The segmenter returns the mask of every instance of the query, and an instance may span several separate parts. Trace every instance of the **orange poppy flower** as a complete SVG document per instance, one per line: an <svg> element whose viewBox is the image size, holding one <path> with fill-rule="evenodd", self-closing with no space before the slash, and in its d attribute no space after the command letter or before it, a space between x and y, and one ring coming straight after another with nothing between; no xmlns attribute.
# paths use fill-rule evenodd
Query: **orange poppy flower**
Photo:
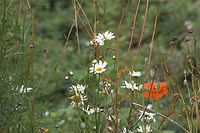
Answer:
<svg viewBox="0 0 200 133"><path fill-rule="evenodd" d="M160 100L163 96L164 95L168 95L167 82L161 82L160 81L159 86L158 88L158 84L153 82L153 83L151 82L147 82L149 83L145 83L144 86L144 88L148 91L144 92L144 97L149 99L152 100Z"/></svg>

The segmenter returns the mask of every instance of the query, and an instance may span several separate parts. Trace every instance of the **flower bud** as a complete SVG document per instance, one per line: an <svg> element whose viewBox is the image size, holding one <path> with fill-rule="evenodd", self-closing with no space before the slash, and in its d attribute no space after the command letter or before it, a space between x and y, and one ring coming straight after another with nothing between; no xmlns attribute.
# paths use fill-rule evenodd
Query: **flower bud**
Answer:
<svg viewBox="0 0 200 133"><path fill-rule="evenodd" d="M73 72L71 70L69 74L71 75L69 76L73 76Z"/></svg>

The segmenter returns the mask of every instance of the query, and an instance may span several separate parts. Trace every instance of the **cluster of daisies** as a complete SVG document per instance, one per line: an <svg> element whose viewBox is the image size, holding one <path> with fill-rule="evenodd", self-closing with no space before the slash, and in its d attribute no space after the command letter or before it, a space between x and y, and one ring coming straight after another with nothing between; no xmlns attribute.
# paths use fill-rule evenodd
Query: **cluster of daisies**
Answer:
<svg viewBox="0 0 200 133"><path fill-rule="evenodd" d="M108 31L101 33L98 33L98 35L93 37L95 38L91 41L90 42L91 45L98 46L102 46L106 43L104 42L108 40L111 40L116 37L113 35L114 33ZM98 60L98 62L95 58L92 62L92 66L89 69L90 73L99 74L103 73L106 69L107 63L106 61Z"/></svg>
<svg viewBox="0 0 200 133"><path fill-rule="evenodd" d="M137 119L140 119L143 123L147 123L145 125L141 125L137 128L137 132L146 133L151 133L152 131L152 130L148 123L157 121L155 119L155 115L157 114L148 112L146 110L142 111L144 110L139 110L138 112L139 118ZM137 83L133 80L129 81L124 81L122 86L120 87L123 88L133 91L139 91L143 89L143 84ZM128 73L131 77L136 78L137 78L141 77L143 73L140 71L129 71L129 73ZM122 132L120 133L132 133L134 132L126 128L123 128ZM147 106L147 109L151 109L153 107Z"/></svg>
<svg viewBox="0 0 200 133"><path fill-rule="evenodd" d="M70 91L75 93L74 94L74 95L69 98L72 100L72 103L71 103L73 106L78 105L79 106L84 105L84 101L88 100L87 99L87 97L85 93L86 86L85 85L81 85L77 84L78 85L73 85L70 87Z"/></svg>
<svg viewBox="0 0 200 133"><path fill-rule="evenodd" d="M12 88L12 90L18 91L20 93L28 93L32 91L34 89L29 87L24 87L24 85L20 85L22 86L20 87L17 86L16 88Z"/></svg>
<svg viewBox="0 0 200 133"><path fill-rule="evenodd" d="M74 106L77 106L81 108L86 114L90 115L96 113L103 112L103 109L102 109L98 107L94 107L91 105L85 105L85 101L87 101L87 96L85 91L88 87L86 85L76 84L78 85L73 85L70 87L70 91L73 92L73 96L70 97L71 101L72 100L71 104ZM94 75L99 75L105 72L107 68L107 64L108 64L106 61L98 59L99 60L95 59L92 62L90 67L89 68L89 73L90 73ZM103 33L98 33L98 35L93 37L95 38L91 41L90 42L91 45L98 46L103 46L107 40L111 40L115 37L112 32L107 31ZM137 83L133 80L129 81L124 81L122 86L121 87L121 88L128 89L132 91L139 91L143 89L143 84L141 84ZM154 119L155 114L153 113L148 113L147 111L143 111L139 110L138 112L139 116L139 119L146 122L153 121L155 121L155 117ZM148 125L142 125L144 126L140 126L137 128L137 132L148 133L152 132L152 130L150 126ZM99 82L99 86L106 89L103 91L110 90L111 83L106 81L103 81L103 80ZM129 73L128 74L135 79L141 77L143 73L139 71L129 71ZM121 133L132 133L132 131L128 129L124 128L123 129ZM109 116L105 118L109 120L113 120L115 118L110 116ZM68 76L64 78L66 79L70 78ZM74 74L69 74L72 75Z"/></svg>
<svg viewBox="0 0 200 133"><path fill-rule="evenodd" d="M98 62L95 58L92 62L92 65L89 69L90 73L99 74L100 74L106 71L107 62L105 61L99 60Z"/></svg>
<svg viewBox="0 0 200 133"><path fill-rule="evenodd" d="M76 84L78 85L73 85L70 87L70 91L74 93L74 95L69 98L73 101L71 103L72 105L73 106L77 106L89 115L93 114L94 113L98 113L103 111L104 110L98 107L92 107L91 105L87 105L86 109L85 107L84 109L84 104L85 106L84 102L87 101L87 97L85 91L87 87L88 86L84 85Z"/></svg>
<svg viewBox="0 0 200 133"><path fill-rule="evenodd" d="M97 107L92 107L91 105L87 105L86 109L85 107L84 109L84 102L87 101L87 97L85 91L87 87L88 86L84 85L76 84L78 85L73 85L70 87L70 91L74 93L74 95L69 98L73 101L70 103L74 106L78 106L85 112L89 115L93 114L94 113L102 112L103 110L101 108ZM105 70L106 72L106 68L107 62L101 60L97 61L96 59L92 61L92 65L89 69L90 73L96 74L100 74L104 72ZM107 83L104 83L103 81L98 84L102 85L102 84L107 86L108 87L111 85Z"/></svg>
<svg viewBox="0 0 200 133"><path fill-rule="evenodd" d="M140 125L137 129L136 128L137 132L144 133L151 133L152 131L152 129L150 125L151 122L155 122L156 121L155 118L156 114L155 113L147 112L147 110L139 110L138 113L139 117L138 119L142 120L140 121L146 124ZM124 127L121 133L135 133L129 129L125 128ZM150 105L147 106L147 109L151 109L152 107L151 103Z"/></svg>
<svg viewBox="0 0 200 133"><path fill-rule="evenodd" d="M105 41L110 40L111 40L116 37L113 35L114 33L107 31L106 32L100 33L98 33L98 35L93 37L95 38L91 41L90 42L91 45L98 46L103 46Z"/></svg>
<svg viewBox="0 0 200 133"><path fill-rule="evenodd" d="M69 98L72 100L72 105L76 105L80 106L83 111L84 111L89 115L95 113L100 112L103 110L97 107L91 108L93 107L89 105L85 108L83 108L84 103L87 99L87 97L85 93L85 89L88 87L84 85L81 85L77 84L76 86L72 85L73 86L69 88L72 89L69 91L74 92L74 95ZM91 41L90 42L91 45L98 46L103 46L105 41L110 40L114 38L116 38L115 37L112 32L107 31L103 33L98 33L98 35L93 37L95 38ZM106 71L107 62L102 60L98 60L94 59L92 62L90 69L89 67L89 72L95 75L98 74L100 74ZM69 79L68 75L67 78L65 76L65 79ZM110 85L106 84L107 87ZM102 84L101 82L100 84Z"/></svg>
<svg viewBox="0 0 200 133"><path fill-rule="evenodd" d="M122 86L120 87L123 88L128 89L132 91L137 90L138 91L142 90L143 86L142 84L137 83L133 80L129 81L124 81ZM129 75L135 78L140 77L142 74L142 72L138 71L131 71L133 72L129 71Z"/></svg>
<svg viewBox="0 0 200 133"><path fill-rule="evenodd" d="M32 91L34 89L30 87L25 87L25 85L20 85L22 86L18 86L14 87L14 85L11 90L16 91L22 94L28 93ZM11 86L11 82L13 81L13 79L10 75L9 80L10 81L9 83ZM3 80L3 79L2 78L2 80Z"/></svg>

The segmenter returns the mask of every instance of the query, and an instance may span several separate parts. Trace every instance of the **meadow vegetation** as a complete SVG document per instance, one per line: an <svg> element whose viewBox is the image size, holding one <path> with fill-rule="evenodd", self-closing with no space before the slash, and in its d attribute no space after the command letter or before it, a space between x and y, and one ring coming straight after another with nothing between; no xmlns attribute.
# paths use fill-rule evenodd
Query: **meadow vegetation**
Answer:
<svg viewBox="0 0 200 133"><path fill-rule="evenodd" d="M200 133L200 47L199 42L200 34L200 2L196 0L119 0L112 1L105 0L0 0L0 122L0 132L5 133L107 133L184 133Z"/></svg>

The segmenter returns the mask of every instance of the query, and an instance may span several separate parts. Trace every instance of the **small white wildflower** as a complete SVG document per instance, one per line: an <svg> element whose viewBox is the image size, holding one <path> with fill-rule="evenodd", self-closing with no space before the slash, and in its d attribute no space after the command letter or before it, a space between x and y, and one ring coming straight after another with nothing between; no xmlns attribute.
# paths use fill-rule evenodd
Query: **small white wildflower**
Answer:
<svg viewBox="0 0 200 133"><path fill-rule="evenodd" d="M99 35L95 36L95 41L99 43L97 44L101 46L103 45L104 45L105 38L104 40L103 34L99 33L97 34Z"/></svg>
<svg viewBox="0 0 200 133"><path fill-rule="evenodd" d="M103 33L98 33L98 35L94 37L95 38L91 41L90 42L91 45L99 46L103 46L104 45L104 41L113 39L114 38L116 37L113 35L114 33L107 31Z"/></svg>
<svg viewBox="0 0 200 133"><path fill-rule="evenodd" d="M152 130L150 126L148 125L144 126L139 126L139 128L137 128L137 131L143 133L148 133L152 132Z"/></svg>
<svg viewBox="0 0 200 133"><path fill-rule="evenodd" d="M97 60L95 58L92 62L93 64L97 63Z"/></svg>
<svg viewBox="0 0 200 133"><path fill-rule="evenodd" d="M133 87L134 81L129 82L125 81L124 80L123 86L122 84L121 88L125 88L128 89L133 90Z"/></svg>
<svg viewBox="0 0 200 133"><path fill-rule="evenodd" d="M25 88L23 84L19 90L18 87L15 89L21 93L25 93L32 92L30 91L34 88L27 87L29 88Z"/></svg>
<svg viewBox="0 0 200 133"><path fill-rule="evenodd" d="M114 56L113 54L112 59L115 60L116 58L115 54Z"/></svg>
<svg viewBox="0 0 200 133"><path fill-rule="evenodd" d="M72 89L69 91L74 91L76 95L80 94L84 94L86 87L85 85L78 84L76 85L77 86L73 85L69 88Z"/></svg>
<svg viewBox="0 0 200 133"><path fill-rule="evenodd" d="M153 105L152 104L148 104L147 107L147 109L152 109Z"/></svg>
<svg viewBox="0 0 200 133"><path fill-rule="evenodd" d="M70 78L67 76L65 76L65 79L68 80Z"/></svg>
<svg viewBox="0 0 200 133"><path fill-rule="evenodd" d="M143 86L142 84L138 85L134 84L134 90L138 90L138 91L142 90Z"/></svg>
<svg viewBox="0 0 200 133"><path fill-rule="evenodd" d="M45 117L49 116L50 112L49 111L45 111L44 114Z"/></svg>
<svg viewBox="0 0 200 133"><path fill-rule="evenodd" d="M107 62L99 60L100 61L94 64L91 64L93 65L89 68L90 72L90 73L99 74L103 73L106 69Z"/></svg>
<svg viewBox="0 0 200 133"><path fill-rule="evenodd" d="M82 94L78 94L78 95L71 96L70 99L72 100L71 104L74 106L79 105L77 106L84 105L84 101L88 100L87 99L87 97L86 96Z"/></svg>
<svg viewBox="0 0 200 133"><path fill-rule="evenodd" d="M91 41L90 42L91 45L99 46L103 46L104 45L104 41L99 38L94 37L96 38L95 39Z"/></svg>
<svg viewBox="0 0 200 133"><path fill-rule="evenodd" d="M87 99L86 95L84 94L85 92L86 86L77 84L76 86L74 85L73 84L70 88L71 90L69 91L73 91L75 94L75 95L70 97L70 99L72 100L71 104L74 106L75 105L81 106L79 105L84 105L84 101L88 100Z"/></svg>
<svg viewBox="0 0 200 133"><path fill-rule="evenodd" d="M138 91L142 89L143 87L143 85L136 86L138 85L133 81L129 81L131 82L124 81L123 86L122 84L121 88L125 88L133 91L135 90L139 90Z"/></svg>
<svg viewBox="0 0 200 133"><path fill-rule="evenodd" d="M114 33L107 31L103 33L104 40L110 40L116 37L113 35Z"/></svg>
<svg viewBox="0 0 200 133"><path fill-rule="evenodd" d="M71 70L69 74L71 75L69 76L73 76L73 74L74 74Z"/></svg>
<svg viewBox="0 0 200 133"><path fill-rule="evenodd" d="M31 92L32 89L34 89L29 87L25 89L25 94L27 92Z"/></svg>
<svg viewBox="0 0 200 133"><path fill-rule="evenodd" d="M135 77L140 77L142 74L142 72L138 71L131 71L133 72L129 71L129 75Z"/></svg>
<svg viewBox="0 0 200 133"><path fill-rule="evenodd" d="M134 133L132 131L125 128L123 128L122 132L119 133Z"/></svg>
<svg viewBox="0 0 200 133"><path fill-rule="evenodd" d="M103 111L103 109L96 107L95 108L91 108L91 106L89 104L86 109L82 108L83 112L84 111L89 115L90 115L94 113L98 113Z"/></svg>
<svg viewBox="0 0 200 133"><path fill-rule="evenodd" d="M146 110L145 112L141 110L139 110L139 116L140 114L139 119L141 119L143 117L147 119L148 120L153 120L155 122L156 121L154 116L157 114L153 113L148 113Z"/></svg>
<svg viewBox="0 0 200 133"><path fill-rule="evenodd" d="M71 71L69 72L70 76L73 76L73 72Z"/></svg>

